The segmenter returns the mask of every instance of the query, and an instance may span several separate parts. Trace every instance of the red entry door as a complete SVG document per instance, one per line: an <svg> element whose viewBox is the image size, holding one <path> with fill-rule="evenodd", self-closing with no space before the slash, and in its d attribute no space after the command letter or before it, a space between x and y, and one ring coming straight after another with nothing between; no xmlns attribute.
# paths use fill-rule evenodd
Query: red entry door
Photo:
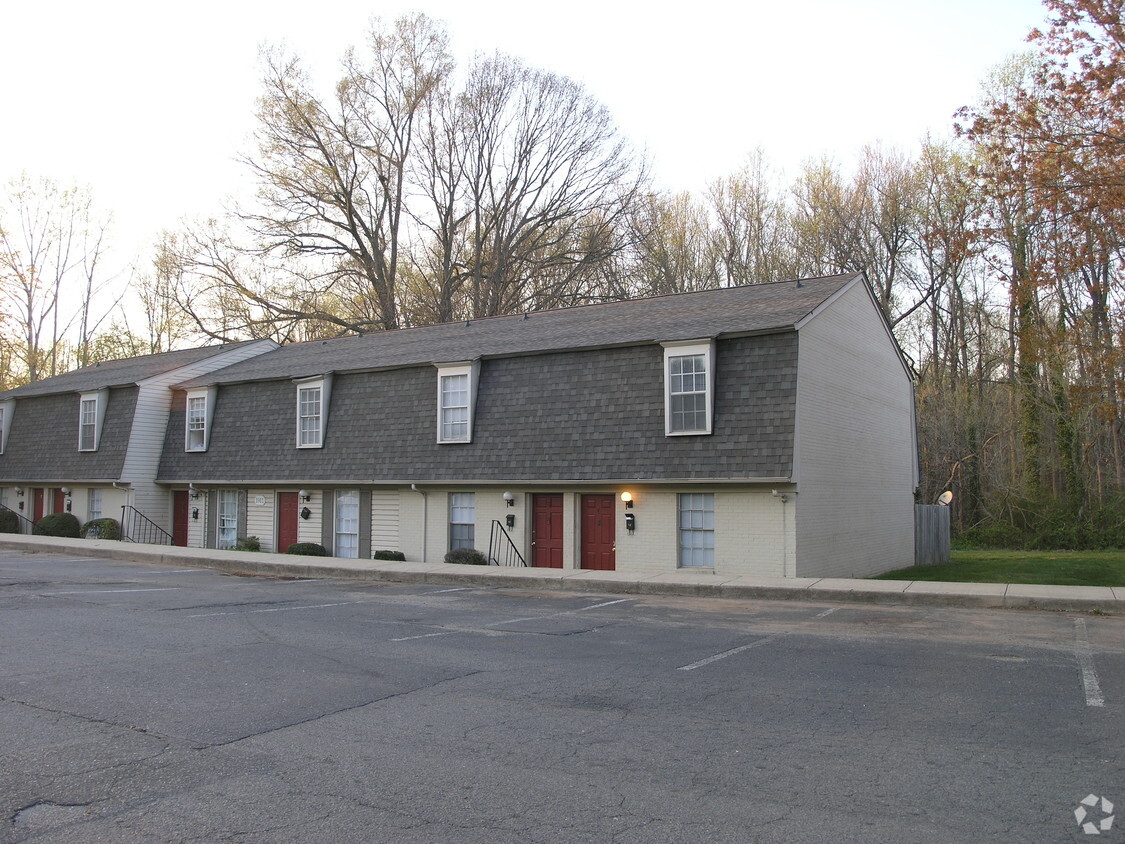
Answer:
<svg viewBox="0 0 1125 844"><path fill-rule="evenodd" d="M285 553L290 546L298 541L298 494L294 492L279 492L278 497L278 520L276 553Z"/></svg>
<svg viewBox="0 0 1125 844"><path fill-rule="evenodd" d="M615 498L613 494L582 495L581 512L581 568L610 571L615 570Z"/></svg>
<svg viewBox="0 0 1125 844"><path fill-rule="evenodd" d="M35 488L33 491L33 521L38 521L44 516L44 508L45 490L42 488Z"/></svg>
<svg viewBox="0 0 1125 844"><path fill-rule="evenodd" d="M563 540L563 494L534 494L532 505L532 566L562 568Z"/></svg>
<svg viewBox="0 0 1125 844"><path fill-rule="evenodd" d="M53 502L52 513L61 513L65 511L65 496L61 488L55 488L53 491Z"/></svg>
<svg viewBox="0 0 1125 844"><path fill-rule="evenodd" d="M189 491L174 491L173 504L173 544L177 546L186 547L188 543L189 499Z"/></svg>

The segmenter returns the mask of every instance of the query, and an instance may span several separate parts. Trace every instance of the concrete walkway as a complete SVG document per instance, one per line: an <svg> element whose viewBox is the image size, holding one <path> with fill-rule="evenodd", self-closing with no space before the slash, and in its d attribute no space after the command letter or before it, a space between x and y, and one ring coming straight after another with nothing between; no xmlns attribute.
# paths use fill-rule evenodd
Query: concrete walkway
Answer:
<svg viewBox="0 0 1125 844"><path fill-rule="evenodd" d="M1092 611L1125 615L1125 587L1099 587L818 578L782 578L735 576L681 570L653 575L562 569L463 566L437 563L354 560L150 545L108 541L0 534L0 550L60 553L88 558L123 559L177 567L196 566L237 574L311 578L338 578L390 582L538 588L571 591L672 595L742 599L776 599L887 604Z"/></svg>

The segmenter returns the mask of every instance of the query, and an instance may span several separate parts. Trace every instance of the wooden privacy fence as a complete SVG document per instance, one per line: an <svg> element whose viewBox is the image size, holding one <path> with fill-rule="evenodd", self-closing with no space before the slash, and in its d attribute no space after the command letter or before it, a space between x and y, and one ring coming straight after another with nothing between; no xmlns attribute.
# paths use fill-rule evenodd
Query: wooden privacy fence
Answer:
<svg viewBox="0 0 1125 844"><path fill-rule="evenodd" d="M950 508L943 505L915 505L915 565L923 565L950 562Z"/></svg>

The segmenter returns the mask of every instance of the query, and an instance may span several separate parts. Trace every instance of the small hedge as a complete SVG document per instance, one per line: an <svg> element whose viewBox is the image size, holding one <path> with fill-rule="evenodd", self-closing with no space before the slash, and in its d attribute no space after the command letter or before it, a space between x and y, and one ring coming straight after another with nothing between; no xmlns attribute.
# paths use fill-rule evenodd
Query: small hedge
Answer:
<svg viewBox="0 0 1125 844"><path fill-rule="evenodd" d="M317 543L300 542L292 544L287 548L286 553L293 555L320 556L327 556L327 552L324 546Z"/></svg>
<svg viewBox="0 0 1125 844"><path fill-rule="evenodd" d="M477 549L460 548L450 551L445 555L444 562L451 564L474 565L489 565L486 556Z"/></svg>
<svg viewBox="0 0 1125 844"><path fill-rule="evenodd" d="M10 509L4 509L0 511L0 533L20 533L20 525L18 515Z"/></svg>
<svg viewBox="0 0 1125 844"><path fill-rule="evenodd" d="M247 537L241 537L237 538L234 550L254 552L260 552L261 548L260 539L256 536L249 536Z"/></svg>
<svg viewBox="0 0 1125 844"><path fill-rule="evenodd" d="M405 554L399 551L383 550L378 550L373 553L372 559L376 560L393 561L405 561Z"/></svg>
<svg viewBox="0 0 1125 844"><path fill-rule="evenodd" d="M120 525L117 520L110 518L101 518L88 521L81 527L81 535L89 539L119 540L121 537Z"/></svg>
<svg viewBox="0 0 1125 844"><path fill-rule="evenodd" d="M36 523L33 533L37 535L57 537L79 538L81 534L81 524L75 515L69 513L53 513L43 517Z"/></svg>

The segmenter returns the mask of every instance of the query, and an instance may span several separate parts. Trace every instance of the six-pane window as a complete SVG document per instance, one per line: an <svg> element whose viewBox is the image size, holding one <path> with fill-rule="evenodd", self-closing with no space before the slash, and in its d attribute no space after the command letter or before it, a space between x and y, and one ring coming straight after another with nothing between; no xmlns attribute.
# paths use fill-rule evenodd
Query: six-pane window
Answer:
<svg viewBox="0 0 1125 844"><path fill-rule="evenodd" d="M679 534L679 564L683 567L714 567L714 493L709 493L678 494Z"/></svg>
<svg viewBox="0 0 1125 844"><path fill-rule="evenodd" d="M702 354L669 357L669 404L670 418L669 431L674 432L703 432L708 430L707 417L707 356Z"/></svg>
<svg viewBox="0 0 1125 844"><path fill-rule="evenodd" d="M335 543L334 556L348 558L359 558L359 539L360 495L358 490L337 490L335 500Z"/></svg>
<svg viewBox="0 0 1125 844"><path fill-rule="evenodd" d="M97 420L97 399L82 399L80 410L80 427L79 450L86 451L95 451Z"/></svg>
<svg viewBox="0 0 1125 844"><path fill-rule="evenodd" d="M233 549L237 542L238 516L238 490L220 490L218 494L217 548L224 549Z"/></svg>
<svg viewBox="0 0 1125 844"><path fill-rule="evenodd" d="M464 374L441 376L441 411L442 441L468 440L469 435L469 374Z"/></svg>
<svg viewBox="0 0 1125 844"><path fill-rule="evenodd" d="M187 408L187 429L188 439L187 446L188 450L202 450L205 446L206 412L206 396L188 397Z"/></svg>
<svg viewBox="0 0 1125 844"><path fill-rule="evenodd" d="M469 492L450 493L450 550L461 548L467 548L471 549L475 547L475 493Z"/></svg>
<svg viewBox="0 0 1125 844"><path fill-rule="evenodd" d="M314 387L302 387L298 389L298 417L299 423L298 446L321 446L321 402L322 390L320 386Z"/></svg>
<svg viewBox="0 0 1125 844"><path fill-rule="evenodd" d="M87 521L91 521L102 518L102 494L100 489L92 488L88 491Z"/></svg>

